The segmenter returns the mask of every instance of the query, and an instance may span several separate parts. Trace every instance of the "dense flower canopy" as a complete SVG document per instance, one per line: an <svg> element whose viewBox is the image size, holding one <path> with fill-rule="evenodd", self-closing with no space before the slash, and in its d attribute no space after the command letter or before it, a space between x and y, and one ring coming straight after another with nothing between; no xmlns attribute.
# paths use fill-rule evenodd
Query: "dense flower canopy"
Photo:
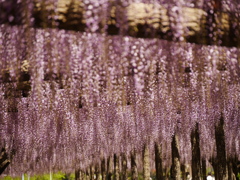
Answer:
<svg viewBox="0 0 240 180"><path fill-rule="evenodd" d="M191 162L191 149L190 134L195 125L199 124L200 139L202 156L208 158L215 156L216 151L214 129L217 122L223 116L227 155L240 157L240 50L236 47L231 47L198 45L184 42L181 38L185 34L181 26L181 17L175 27L174 36L181 41L171 42L154 38L150 39L145 39L119 35L111 36L96 32L102 19L107 15L100 12L105 12L109 4L107 0L96 1L91 0L84 3L90 12L85 14L86 22L89 31L83 32L75 32L56 29L39 29L23 26L0 25L0 68L1 72L0 94L0 146L5 146L8 152L16 150L14 158L9 170L11 174L42 172L52 169L70 171L75 168L86 168L91 162L98 163L101 157L106 157L114 153L129 152L134 148L140 151L145 144L149 144L152 149L154 141L163 144L164 166L170 164L171 152L171 137L175 134L179 135L181 158L183 162ZM176 1L177 8L188 5L192 7L192 1ZM200 0L197 6L204 6ZM127 5L130 1L121 1ZM225 3L225 8L232 8ZM142 3L153 3L148 0ZM124 20L119 17L119 23Z"/></svg>

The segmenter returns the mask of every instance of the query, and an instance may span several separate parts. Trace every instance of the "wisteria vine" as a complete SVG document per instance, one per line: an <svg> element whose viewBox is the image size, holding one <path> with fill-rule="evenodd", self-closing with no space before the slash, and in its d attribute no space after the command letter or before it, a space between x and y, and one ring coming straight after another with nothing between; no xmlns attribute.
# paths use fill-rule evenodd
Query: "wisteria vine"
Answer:
<svg viewBox="0 0 240 180"><path fill-rule="evenodd" d="M87 32L76 32L54 29L39 29L23 26L0 25L0 81L0 105L0 147L5 147L8 152L16 150L13 161L8 171L12 174L44 172L50 169L70 171L75 168L86 169L91 162L100 163L100 157L107 157L112 154L130 153L132 149L141 150L145 144L149 144L152 151L155 141L163 145L164 164L167 166L171 157L171 141L174 134L179 134L180 151L182 160L189 163L191 159L191 148L190 135L197 122L199 126L201 156L209 158L216 154L214 129L221 116L224 118L224 126L227 155L240 158L240 55L240 50L235 47L231 48L216 46L208 46L192 44L183 42L184 27L179 27L182 23L180 18L173 35L181 42L171 42L163 40L135 38L128 36L109 36L104 33L96 33L102 19L108 15L101 12L109 7L106 0L102 1L89 1L85 3ZM119 24L123 23L124 18L119 18ZM186 4L179 2L178 8Z"/></svg>

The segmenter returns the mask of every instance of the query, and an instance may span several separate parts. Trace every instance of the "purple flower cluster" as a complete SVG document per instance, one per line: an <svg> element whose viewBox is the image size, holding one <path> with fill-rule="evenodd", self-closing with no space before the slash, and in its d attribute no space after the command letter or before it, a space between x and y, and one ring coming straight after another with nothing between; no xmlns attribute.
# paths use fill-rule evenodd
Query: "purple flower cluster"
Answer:
<svg viewBox="0 0 240 180"><path fill-rule="evenodd" d="M204 46L182 43L176 43L153 39L151 40L126 37L108 37L97 34L83 33L75 33L49 29L50 30L31 29L28 34L29 40L26 45L25 40L16 36L24 36L24 32L18 27L1 26L0 30L1 40L5 46L1 49L1 100L1 132L0 146L6 146L7 150L18 149L8 172L39 172L48 171L50 167L56 170L78 167L85 168L93 161L97 163L100 159L114 153L129 152L134 148L140 150L146 143L152 145L155 141L164 144L163 153L166 157L171 157L170 147L171 137L175 134L179 134L180 151L185 161L191 161L191 151L190 134L193 127L198 123L200 135L202 156L210 157L215 150L214 126L223 113L225 134L227 154L239 156L239 112L240 95L239 88L239 49L213 46ZM10 86L12 91L18 91L18 81L24 62L30 75L31 89L28 97L7 95ZM4 76L7 69L10 73L10 81L4 81ZM166 158L164 163L169 165L168 158ZM21 56L27 52L26 59Z"/></svg>
<svg viewBox="0 0 240 180"><path fill-rule="evenodd" d="M40 173L52 170L62 170L69 171L77 167L85 169L92 163L100 163L100 157L107 157L112 154L129 153L133 150L141 151L146 143L152 153L155 141L162 144L163 162L165 166L171 164L171 145L172 137L177 133L179 140L179 150L183 161L190 164L191 158L191 132L197 123L199 127L201 157L209 158L216 154L214 127L223 116L227 156L240 157L240 70L240 49L215 46L206 46L187 43L183 42L184 30L181 7L187 5L182 1L171 1L177 6L171 7L173 36L180 42L172 42L156 39L145 39L119 35L115 36L109 36L105 34L106 28L102 23L107 25L107 11L111 4L106 0L83 0L87 32L77 32L55 29L44 29L30 28L33 20L30 12L33 8L31 0L18 1L25 4L23 26L10 26L5 23L0 25L0 147L5 147L7 151L17 150L8 170L8 174L35 173ZM115 1L117 6L126 6L131 1ZM118 25L123 25L126 20L122 17L118 17ZM0 13L0 20L5 18ZM8 16L9 21L13 21L12 17ZM187 6L194 2L189 0ZM52 1L57 7L57 1ZM163 0L159 3L167 3Z"/></svg>

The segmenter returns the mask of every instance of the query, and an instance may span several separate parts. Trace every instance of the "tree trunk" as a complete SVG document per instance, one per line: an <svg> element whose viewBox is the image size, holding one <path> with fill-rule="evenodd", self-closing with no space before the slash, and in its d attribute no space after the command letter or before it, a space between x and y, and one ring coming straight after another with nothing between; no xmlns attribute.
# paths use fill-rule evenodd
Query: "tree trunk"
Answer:
<svg viewBox="0 0 240 180"><path fill-rule="evenodd" d="M112 159L110 155L107 160L107 180L111 180L112 172Z"/></svg>
<svg viewBox="0 0 240 180"><path fill-rule="evenodd" d="M90 167L90 180L94 180L94 169L92 164Z"/></svg>
<svg viewBox="0 0 240 180"><path fill-rule="evenodd" d="M217 157L215 160L216 160L217 172L214 173L217 174L219 180L226 180L228 179L227 174L228 176L227 169L227 163L226 156L225 143L224 126L224 121L223 117L221 117L219 122L217 126L215 128L215 137L216 141Z"/></svg>
<svg viewBox="0 0 240 180"><path fill-rule="evenodd" d="M165 179L168 180L171 178L171 167L168 167L164 168Z"/></svg>
<svg viewBox="0 0 240 180"><path fill-rule="evenodd" d="M218 169L217 162L216 158L212 158L214 157L210 158L210 160L209 161L212 166L214 171L214 175L216 180L218 179Z"/></svg>
<svg viewBox="0 0 240 180"><path fill-rule="evenodd" d="M0 173L1 175L8 166L9 166L10 162L9 160L5 160L0 166Z"/></svg>
<svg viewBox="0 0 240 180"><path fill-rule="evenodd" d="M145 145L143 151L143 176L144 180L149 180L150 178L150 164L149 153L149 149L147 145Z"/></svg>
<svg viewBox="0 0 240 180"><path fill-rule="evenodd" d="M192 179L197 180L202 180L201 175L201 158L199 142L200 141L199 136L198 128L198 124L196 124L195 130L192 130L191 137L192 153Z"/></svg>
<svg viewBox="0 0 240 180"><path fill-rule="evenodd" d="M80 172L80 180L85 180L86 179L86 175L84 171L82 169Z"/></svg>
<svg viewBox="0 0 240 180"><path fill-rule="evenodd" d="M182 180L187 180L187 178L188 172L186 172L186 168L184 164L181 164Z"/></svg>
<svg viewBox="0 0 240 180"><path fill-rule="evenodd" d="M206 164L206 159L202 159L202 174L203 180L206 180L207 176L206 177L207 173Z"/></svg>
<svg viewBox="0 0 240 180"><path fill-rule="evenodd" d="M85 179L88 180L90 180L90 172L89 167L86 171L85 175Z"/></svg>
<svg viewBox="0 0 240 180"><path fill-rule="evenodd" d="M102 180L106 180L106 169L105 158L103 158L101 162L101 170Z"/></svg>
<svg viewBox="0 0 240 180"><path fill-rule="evenodd" d="M93 179L100 180L99 166L97 163L95 166L95 176L96 178Z"/></svg>
<svg viewBox="0 0 240 180"><path fill-rule="evenodd" d="M163 178L163 174L162 159L162 149L160 144L156 143L155 144L155 161L156 175L156 179L158 180L162 180Z"/></svg>
<svg viewBox="0 0 240 180"><path fill-rule="evenodd" d="M122 153L121 157L122 159L122 178L120 179L125 180L127 179L127 158L125 153Z"/></svg>
<svg viewBox="0 0 240 180"><path fill-rule="evenodd" d="M5 148L3 148L1 149L0 160L0 176L8 166L10 163L10 159L9 159L7 154Z"/></svg>
<svg viewBox="0 0 240 180"><path fill-rule="evenodd" d="M232 170L235 176L236 180L240 180L240 178L238 178L238 173L240 173L239 168L240 170L240 160L239 162L237 157L233 157L235 158L229 158L229 162L230 160L232 165Z"/></svg>
<svg viewBox="0 0 240 180"><path fill-rule="evenodd" d="M179 150L178 139L176 135L174 135L172 141L171 146L172 144L172 160L171 175L173 180L181 180L181 174L180 163L180 159Z"/></svg>
<svg viewBox="0 0 240 180"><path fill-rule="evenodd" d="M118 157L115 153L114 156L114 180L120 180L119 165L119 155Z"/></svg>
<svg viewBox="0 0 240 180"><path fill-rule="evenodd" d="M227 162L228 164L227 163L228 171L228 180L236 180L236 176L238 175L235 175L234 170L234 162L233 158L229 158Z"/></svg>
<svg viewBox="0 0 240 180"><path fill-rule="evenodd" d="M136 157L136 153L134 149L131 153L131 166L132 176L132 180L138 180L138 173L137 168Z"/></svg>
<svg viewBox="0 0 240 180"><path fill-rule="evenodd" d="M80 174L80 170L78 169L76 170L75 171L75 180L81 180Z"/></svg>

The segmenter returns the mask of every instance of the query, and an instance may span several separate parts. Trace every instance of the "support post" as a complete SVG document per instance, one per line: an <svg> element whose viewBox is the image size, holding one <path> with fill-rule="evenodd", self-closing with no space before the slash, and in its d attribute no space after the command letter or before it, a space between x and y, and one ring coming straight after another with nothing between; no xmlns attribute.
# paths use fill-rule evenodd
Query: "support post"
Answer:
<svg viewBox="0 0 240 180"><path fill-rule="evenodd" d="M191 134L191 138L192 154L192 179L197 180L202 180L201 175L201 162L200 145L199 133L198 126L198 122L195 127L196 128L192 130Z"/></svg>
<svg viewBox="0 0 240 180"><path fill-rule="evenodd" d="M216 163L217 168L215 173L217 174L217 178L216 179L226 180L228 179L227 166L226 151L225 146L225 142L224 125L224 120L222 116L221 116L220 120L216 126L215 129L216 148L217 150L217 158L214 160L218 161Z"/></svg>
<svg viewBox="0 0 240 180"><path fill-rule="evenodd" d="M111 180L112 172L112 159L110 155L107 160L107 180Z"/></svg>
<svg viewBox="0 0 240 180"><path fill-rule="evenodd" d="M174 135L172 139L172 144L171 142L172 148L172 163L171 172L171 176L173 180L181 180L181 175L180 162L179 147L178 143L178 139L177 135Z"/></svg>
<svg viewBox="0 0 240 180"><path fill-rule="evenodd" d="M163 174L162 159L162 149L160 144L156 143L155 144L155 161L156 175L156 179L161 179L159 180L163 179Z"/></svg>
<svg viewBox="0 0 240 180"><path fill-rule="evenodd" d="M132 149L131 156L131 166L132 176L132 180L138 180L138 173L137 168L136 157L136 153L135 148L133 151Z"/></svg>
<svg viewBox="0 0 240 180"><path fill-rule="evenodd" d="M114 154L114 180L120 180L119 165L119 156L116 154Z"/></svg>
<svg viewBox="0 0 240 180"><path fill-rule="evenodd" d="M206 164L206 160L204 157L202 160L202 174L203 180L206 180L207 176L207 171Z"/></svg>
<svg viewBox="0 0 240 180"><path fill-rule="evenodd" d="M103 158L101 162L101 170L102 180L106 180L106 167L105 158Z"/></svg>
<svg viewBox="0 0 240 180"><path fill-rule="evenodd" d="M150 162L149 158L150 160L149 153L149 149L148 145L145 144L143 151L143 176L144 180L149 180L150 178Z"/></svg>
<svg viewBox="0 0 240 180"><path fill-rule="evenodd" d="M125 153L123 153L121 154L122 166L122 178L120 179L125 180L127 179L127 158Z"/></svg>

